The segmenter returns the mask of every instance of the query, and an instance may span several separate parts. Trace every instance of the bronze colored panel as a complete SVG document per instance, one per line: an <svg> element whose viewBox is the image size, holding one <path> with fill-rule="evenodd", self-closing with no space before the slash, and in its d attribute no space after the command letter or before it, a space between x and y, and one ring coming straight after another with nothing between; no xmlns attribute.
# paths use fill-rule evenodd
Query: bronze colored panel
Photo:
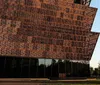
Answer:
<svg viewBox="0 0 100 85"><path fill-rule="evenodd" d="M1 0L0 2L0 9L2 8L2 10L0 10L0 53L2 55L9 56L7 55L16 56L26 57L41 58L54 58L61 59L80 60L90 60L98 37L98 34L92 33L91 30L91 26L93 22L97 9L92 7L84 6L89 4L88 0L81 0L84 1L79 4L75 3L74 4L74 0L23 0L13 1L11 2L10 0L4 1L6 0Z"/></svg>

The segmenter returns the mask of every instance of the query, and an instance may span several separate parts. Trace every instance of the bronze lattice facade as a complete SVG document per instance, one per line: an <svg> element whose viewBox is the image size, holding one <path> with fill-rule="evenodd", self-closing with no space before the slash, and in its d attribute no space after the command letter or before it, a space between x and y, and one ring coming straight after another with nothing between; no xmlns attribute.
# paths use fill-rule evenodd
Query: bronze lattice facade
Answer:
<svg viewBox="0 0 100 85"><path fill-rule="evenodd" d="M92 55L98 37L98 33L95 33L91 32L91 29L97 9L95 8L89 7L90 1L91 0L11 0L0 0L0 53L1 57L0 61L2 61L1 64L5 65L1 67L3 69L1 73L4 72L5 75L2 74L2 77L10 77L10 76L14 71L15 73L14 74L20 75L20 73L24 73L26 68L28 71L20 77L48 77L55 75L54 77L61 76L71 76L71 70L66 71L68 70L66 68L70 69L73 68L73 69L75 68L71 66L70 62L74 63L77 62L81 64L82 64L83 61L84 63L83 67L87 61L87 65L88 65ZM81 72L79 68L78 67L76 73L72 72L73 76L79 76L77 73L79 71L81 76ZM44 73L43 76L38 76L39 74L39 68L40 69L44 68L40 73L40 75L42 75L41 73ZM55 72L49 70L54 68L59 69ZM63 71L60 71L60 66L63 67ZM32 71L32 66L31 66L32 64L34 68ZM33 73L34 76L29 76ZM17 77L13 75L12 75L11 77ZM10 71L9 69L13 69L13 70ZM60 65L61 61L62 62L61 66ZM39 65L42 65L41 68ZM17 69L16 72L14 69ZM39 62L43 62L41 63L39 64ZM11 74L8 72L12 72ZM69 65L66 64L69 63ZM47 66L45 65L48 64ZM51 66L49 65L52 64ZM45 68L48 67L47 69ZM48 70L47 72L45 71ZM88 71L87 74L89 73Z"/></svg>

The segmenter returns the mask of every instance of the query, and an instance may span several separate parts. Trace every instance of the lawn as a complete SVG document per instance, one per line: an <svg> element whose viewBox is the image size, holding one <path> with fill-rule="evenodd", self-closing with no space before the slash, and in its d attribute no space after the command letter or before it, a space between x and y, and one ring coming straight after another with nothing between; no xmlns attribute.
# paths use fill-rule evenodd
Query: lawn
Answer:
<svg viewBox="0 0 100 85"><path fill-rule="evenodd" d="M56 85L100 85L100 84L53 84ZM52 83L51 85L53 85ZM49 84L48 83L48 85L49 85Z"/></svg>
<svg viewBox="0 0 100 85"><path fill-rule="evenodd" d="M90 80L84 81L72 82L56 82L54 83L55 82L42 84L43 85L100 85L100 79L95 79L97 80Z"/></svg>
<svg viewBox="0 0 100 85"><path fill-rule="evenodd" d="M73 84L61 83L54 83L52 84L39 84L42 85L100 85L100 84Z"/></svg>

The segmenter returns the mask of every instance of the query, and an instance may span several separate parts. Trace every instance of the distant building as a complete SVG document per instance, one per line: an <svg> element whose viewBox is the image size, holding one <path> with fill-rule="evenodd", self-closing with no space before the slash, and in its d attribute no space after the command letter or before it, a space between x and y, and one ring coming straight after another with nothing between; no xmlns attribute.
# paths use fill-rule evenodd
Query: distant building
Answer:
<svg viewBox="0 0 100 85"><path fill-rule="evenodd" d="M89 71L89 62L91 58L96 42L98 38L98 33L95 33L91 32L91 29L97 9L95 8L89 7L90 1L91 0L11 0L0 0L0 77L14 77L14 78L18 77L22 78L29 77L34 77L32 78L39 77L55 78L78 77L84 77L89 76L90 72Z"/></svg>

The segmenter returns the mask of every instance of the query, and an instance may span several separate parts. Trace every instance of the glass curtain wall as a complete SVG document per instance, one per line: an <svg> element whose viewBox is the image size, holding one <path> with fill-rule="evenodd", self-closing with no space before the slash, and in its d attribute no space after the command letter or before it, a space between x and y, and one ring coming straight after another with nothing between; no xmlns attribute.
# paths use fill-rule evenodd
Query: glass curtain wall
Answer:
<svg viewBox="0 0 100 85"><path fill-rule="evenodd" d="M75 76L80 77L89 76L90 71L89 70L89 64L84 63L80 62L82 63L77 62L73 62L69 60L53 59L45 59L29 58L9 57L0 57L0 77L3 78L3 77L8 78L59 78L59 74L65 74L67 78L68 77L77 77Z"/></svg>

